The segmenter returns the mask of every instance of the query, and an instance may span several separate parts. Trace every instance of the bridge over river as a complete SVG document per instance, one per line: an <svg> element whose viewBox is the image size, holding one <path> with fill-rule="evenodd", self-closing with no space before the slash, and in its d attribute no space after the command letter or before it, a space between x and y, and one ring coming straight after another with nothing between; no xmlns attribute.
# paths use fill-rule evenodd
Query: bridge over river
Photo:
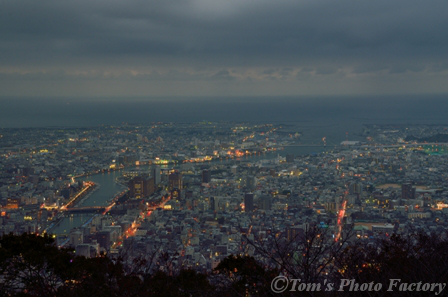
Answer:
<svg viewBox="0 0 448 297"><path fill-rule="evenodd" d="M60 211L63 211L65 213L101 213L105 211L106 209L106 207L102 206L85 206L83 207L77 207L67 208Z"/></svg>

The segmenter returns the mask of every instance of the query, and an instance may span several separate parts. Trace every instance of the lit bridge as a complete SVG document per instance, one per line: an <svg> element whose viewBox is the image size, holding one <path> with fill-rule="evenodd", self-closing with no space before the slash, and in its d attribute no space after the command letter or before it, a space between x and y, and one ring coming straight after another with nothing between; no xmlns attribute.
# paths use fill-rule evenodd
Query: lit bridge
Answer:
<svg viewBox="0 0 448 297"><path fill-rule="evenodd" d="M62 209L62 211L66 212L67 213L101 213L105 211L106 209L106 207L100 206L86 206L84 207L75 207Z"/></svg>

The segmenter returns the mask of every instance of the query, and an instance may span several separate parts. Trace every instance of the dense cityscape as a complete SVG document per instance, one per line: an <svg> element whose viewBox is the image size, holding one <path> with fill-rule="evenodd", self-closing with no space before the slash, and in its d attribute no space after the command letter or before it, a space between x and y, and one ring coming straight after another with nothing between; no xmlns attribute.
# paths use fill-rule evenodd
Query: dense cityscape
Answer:
<svg viewBox="0 0 448 297"><path fill-rule="evenodd" d="M445 125L365 125L357 136L360 141L346 140L339 144L327 144L325 135L321 143L312 145L301 142L302 133L296 125L270 124L200 123L155 123L148 125L105 126L93 128L2 129L0 140L0 188L1 202L0 233L19 235L26 233L54 237L58 247L72 250L74 254L88 258L103 257L117 258L125 256L128 264L137 259L144 259L148 270L166 272L190 269L206 275L213 273L222 261L234 256L250 257L270 267L285 268L276 261L271 244L280 238L294 243L316 230L318 236L327 235L324 246L346 247L353 243L373 244L397 234L404 236L417 232L445 234L448 211L447 146L443 141L447 134ZM118 191L106 197L103 190L113 184ZM328 262L320 273L327 273L338 265ZM93 181L98 176L107 177L108 185ZM323 251L317 262L321 266L327 254ZM299 153L307 147L320 153Z"/></svg>
<svg viewBox="0 0 448 297"><path fill-rule="evenodd" d="M360 296L446 296L448 280L448 82L447 1L361 1L339 0L288 1L202 0L176 1L127 0L91 1L0 1L0 297L139 297Z"/></svg>

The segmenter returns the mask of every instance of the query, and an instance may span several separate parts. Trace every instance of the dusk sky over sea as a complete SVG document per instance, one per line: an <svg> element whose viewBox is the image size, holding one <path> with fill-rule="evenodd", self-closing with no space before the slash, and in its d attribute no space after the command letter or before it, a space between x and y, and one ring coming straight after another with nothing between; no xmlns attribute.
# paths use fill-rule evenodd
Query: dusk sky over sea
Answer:
<svg viewBox="0 0 448 297"><path fill-rule="evenodd" d="M65 96L77 97L140 96L204 96L304 96L422 94L446 94L448 90L448 41L447 37L448 25L448 3L444 1L315 1L248 1L244 0L212 1L207 0L171 1L83 1L25 1L0 1L0 96L7 98L26 96L39 98Z"/></svg>

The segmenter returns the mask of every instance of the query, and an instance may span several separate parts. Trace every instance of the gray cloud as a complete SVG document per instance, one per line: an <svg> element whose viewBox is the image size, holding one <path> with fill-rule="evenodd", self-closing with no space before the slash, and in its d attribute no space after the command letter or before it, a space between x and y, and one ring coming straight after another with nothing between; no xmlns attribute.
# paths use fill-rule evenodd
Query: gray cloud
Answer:
<svg viewBox="0 0 448 297"><path fill-rule="evenodd" d="M219 70L218 72L211 76L214 79L234 80L235 78L231 73L230 71L226 69L221 69L223 70Z"/></svg>
<svg viewBox="0 0 448 297"><path fill-rule="evenodd" d="M405 74L410 72L445 71L447 62L448 38L447 2L438 0L427 3L419 1L353 1L307 0L303 1L231 0L227 1L195 0L147 1L140 0L62 1L49 0L39 1L1 1L0 6L0 72L12 79L30 79L30 73L53 80L50 74L63 69L58 75L72 79L76 71L87 73L76 77L103 78L105 71L114 70L117 77L139 80L151 79L198 80L235 79L229 69L240 68L240 79L255 80L255 76L244 76L245 70L256 68L259 75L271 81L297 76L326 75L349 69L355 75L384 72L389 75ZM184 67L206 70L202 71L183 71Z"/></svg>
<svg viewBox="0 0 448 297"><path fill-rule="evenodd" d="M140 54L179 55L212 54L249 55L272 54L278 56L300 54L319 57L323 54L341 56L349 54L358 55L364 51L396 54L403 50L402 54L439 53L448 43L445 31L448 27L448 21L445 14L448 3L437 0L428 5L418 1L401 2L381 1L357 2L351 1L256 1L231 1L219 4L214 1L61 1L42 1L2 1L1 28L3 50L13 49L25 52L50 50L54 53L79 55Z"/></svg>

